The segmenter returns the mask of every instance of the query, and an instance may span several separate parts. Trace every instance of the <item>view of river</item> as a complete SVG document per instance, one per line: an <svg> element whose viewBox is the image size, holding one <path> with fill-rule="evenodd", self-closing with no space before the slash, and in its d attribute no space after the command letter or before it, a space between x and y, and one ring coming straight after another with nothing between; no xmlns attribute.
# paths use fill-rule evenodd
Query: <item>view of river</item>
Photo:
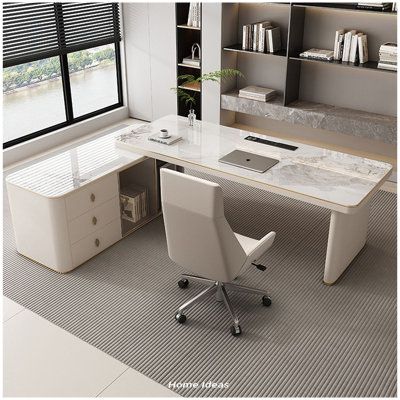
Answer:
<svg viewBox="0 0 400 400"><path fill-rule="evenodd" d="M65 121L65 112L61 78L41 83L36 86L23 88L8 94L3 94L3 143L25 135ZM70 78L73 104L75 118L118 102L116 74L115 64L89 69L71 74Z"/></svg>

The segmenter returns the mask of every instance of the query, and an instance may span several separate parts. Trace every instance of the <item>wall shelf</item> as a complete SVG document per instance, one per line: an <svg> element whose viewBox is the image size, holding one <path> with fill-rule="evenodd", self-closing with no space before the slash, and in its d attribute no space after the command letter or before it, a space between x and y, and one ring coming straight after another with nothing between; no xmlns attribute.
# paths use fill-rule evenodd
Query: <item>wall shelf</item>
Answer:
<svg viewBox="0 0 400 400"><path fill-rule="evenodd" d="M364 12L385 15L397 15L397 13L390 10L384 11L375 10L369 9L358 8L355 6L353 6L349 3L295 3L291 3L295 7L302 7L306 8L310 7L317 8L323 8L334 9L342 11L357 12Z"/></svg>
<svg viewBox="0 0 400 400"><path fill-rule="evenodd" d="M364 70L384 72L387 73L397 73L397 71L388 70L380 68L378 68L378 61L369 61L363 64L347 62L338 61L336 60L328 61L313 59L297 56L295 57L288 57L292 60L296 60L304 62L313 62L338 66Z"/></svg>
<svg viewBox="0 0 400 400"><path fill-rule="evenodd" d="M222 50L241 53L254 54L265 56L269 56L286 57L286 53L287 53L285 49L283 49L273 53L267 53L250 50L243 50L241 44L233 44L235 45L225 46Z"/></svg>
<svg viewBox="0 0 400 400"><path fill-rule="evenodd" d="M193 91L197 92L201 92L201 86L199 82L190 82L178 86L179 88Z"/></svg>
<svg viewBox="0 0 400 400"><path fill-rule="evenodd" d="M349 135L378 140L391 144L396 143L397 118L390 116L372 113L346 108L306 101L298 100L286 106L283 106L282 98L278 97L270 102L263 102L239 97L237 91L233 91L221 95L221 108L227 110L292 123Z"/></svg>
<svg viewBox="0 0 400 400"><path fill-rule="evenodd" d="M178 63L178 66L186 68L188 68L200 70L202 68L199 66L195 66L182 63Z"/></svg>
<svg viewBox="0 0 400 400"><path fill-rule="evenodd" d="M196 30L201 31L201 28L200 27L196 27L190 26L183 24L179 25L177 25L177 28L183 29Z"/></svg>

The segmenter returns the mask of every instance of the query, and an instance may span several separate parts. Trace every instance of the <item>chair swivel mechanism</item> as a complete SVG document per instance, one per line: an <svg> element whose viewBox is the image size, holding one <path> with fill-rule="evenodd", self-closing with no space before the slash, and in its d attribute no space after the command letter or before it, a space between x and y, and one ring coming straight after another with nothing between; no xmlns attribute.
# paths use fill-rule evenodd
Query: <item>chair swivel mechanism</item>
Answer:
<svg viewBox="0 0 400 400"><path fill-rule="evenodd" d="M193 274L183 274L178 283L180 288L187 288L190 280L205 284L207 288L177 309L175 317L179 323L184 323L186 319L185 312L194 305L206 297L215 294L217 301L223 301L233 322L231 329L232 335L237 336L242 332L239 322L228 295L229 291L241 291L261 296L263 306L271 306L271 298L262 290L235 284L233 281L253 264L262 270L266 267L255 263L273 243L276 233L271 231L261 239L256 240L233 232L224 215L223 195L221 187L217 184L209 181L167 169L161 169L161 198L169 258Z"/></svg>

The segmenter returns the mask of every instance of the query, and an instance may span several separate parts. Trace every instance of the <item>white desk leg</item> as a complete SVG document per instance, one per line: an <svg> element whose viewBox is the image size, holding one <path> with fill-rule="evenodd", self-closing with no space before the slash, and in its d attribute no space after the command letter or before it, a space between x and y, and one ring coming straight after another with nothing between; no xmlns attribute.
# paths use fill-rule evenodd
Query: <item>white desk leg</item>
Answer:
<svg viewBox="0 0 400 400"><path fill-rule="evenodd" d="M365 244L367 236L368 225L370 206L369 202L353 214L345 214L334 211L331 212L330 226L327 249L324 277L324 283L328 285L334 284Z"/></svg>

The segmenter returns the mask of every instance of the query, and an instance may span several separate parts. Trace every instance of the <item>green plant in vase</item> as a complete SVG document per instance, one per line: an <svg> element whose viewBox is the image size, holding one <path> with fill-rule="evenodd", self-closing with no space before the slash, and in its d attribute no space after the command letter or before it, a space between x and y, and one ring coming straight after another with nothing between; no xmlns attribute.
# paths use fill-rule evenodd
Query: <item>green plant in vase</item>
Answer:
<svg viewBox="0 0 400 400"><path fill-rule="evenodd" d="M182 88L182 86L187 85L191 85L196 86L201 84L202 82L209 81L220 83L223 81L236 77L245 77L239 70L233 69L223 69L203 74L196 78L195 76L188 74L178 76L178 87L171 89L176 91L179 100L185 103L185 105L189 107L189 113L188 118L190 126L193 126L196 116L194 112L194 108L196 101L194 97L189 93L189 89Z"/></svg>

